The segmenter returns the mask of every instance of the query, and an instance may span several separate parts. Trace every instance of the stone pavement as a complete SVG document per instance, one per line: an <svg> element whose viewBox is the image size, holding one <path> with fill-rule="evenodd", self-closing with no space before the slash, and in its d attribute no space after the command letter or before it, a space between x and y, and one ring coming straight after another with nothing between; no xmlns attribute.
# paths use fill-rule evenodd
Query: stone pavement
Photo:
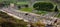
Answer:
<svg viewBox="0 0 60 27"><path fill-rule="evenodd" d="M17 19L21 19L19 18L26 20L27 21L28 20L30 22L39 22L37 21L42 20L42 22L46 23L44 24L49 24L54 22L57 18L56 17L52 17L53 15L57 15L53 13L49 14L51 13L48 13L45 15L44 16L32 13L27 12L19 11L13 8L3 8L1 9L7 13L12 14L14 16L20 17Z"/></svg>

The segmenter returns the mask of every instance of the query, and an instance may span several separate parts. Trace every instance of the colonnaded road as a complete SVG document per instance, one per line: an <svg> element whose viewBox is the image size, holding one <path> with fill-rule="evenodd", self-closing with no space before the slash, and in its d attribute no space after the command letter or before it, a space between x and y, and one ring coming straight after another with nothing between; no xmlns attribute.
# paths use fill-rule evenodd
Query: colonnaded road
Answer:
<svg viewBox="0 0 60 27"><path fill-rule="evenodd" d="M3 8L0 10L2 10L6 12L14 15L24 19L29 21L30 22L36 22L40 20L44 19L43 22L47 23L45 24L51 23L56 19L52 19L54 18L54 16L58 13L50 12L45 15L40 15L32 13L19 11L13 8Z"/></svg>

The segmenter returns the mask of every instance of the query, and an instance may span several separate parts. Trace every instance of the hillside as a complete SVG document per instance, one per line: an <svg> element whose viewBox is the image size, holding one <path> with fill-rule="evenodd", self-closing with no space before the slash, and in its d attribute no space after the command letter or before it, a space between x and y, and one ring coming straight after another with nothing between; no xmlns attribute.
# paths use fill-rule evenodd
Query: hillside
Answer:
<svg viewBox="0 0 60 27"><path fill-rule="evenodd" d="M0 11L0 27L28 27L26 25L29 23L25 22L22 20L15 19L14 17L7 15L8 14Z"/></svg>

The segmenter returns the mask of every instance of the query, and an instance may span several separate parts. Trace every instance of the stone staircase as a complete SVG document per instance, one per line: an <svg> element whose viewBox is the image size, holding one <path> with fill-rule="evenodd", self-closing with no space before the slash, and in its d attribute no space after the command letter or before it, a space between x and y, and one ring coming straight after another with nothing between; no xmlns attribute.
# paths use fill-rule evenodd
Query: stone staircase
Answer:
<svg viewBox="0 0 60 27"><path fill-rule="evenodd" d="M13 8L3 8L1 10L5 11L7 13L13 14L13 15L18 16L19 18L22 18L22 19L28 20L29 22L38 22L39 20L42 20L42 22L45 22L46 24L48 24L49 20L51 24L52 22L54 22L54 20L56 20L57 18L56 17L52 17L54 15L48 13L48 15L47 14L43 16L43 15L38 15L39 14L29 13L29 12L23 12L23 11L19 11ZM55 14L54 14L55 15ZM44 19L44 20L43 20ZM50 21L51 20L51 21Z"/></svg>

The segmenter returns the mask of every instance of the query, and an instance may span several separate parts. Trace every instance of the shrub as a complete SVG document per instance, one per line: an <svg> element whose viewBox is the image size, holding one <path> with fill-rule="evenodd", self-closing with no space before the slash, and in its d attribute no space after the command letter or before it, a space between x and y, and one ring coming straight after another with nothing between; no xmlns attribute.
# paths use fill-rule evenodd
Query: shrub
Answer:
<svg viewBox="0 0 60 27"><path fill-rule="evenodd" d="M18 6L19 10L21 7L22 6Z"/></svg>
<svg viewBox="0 0 60 27"><path fill-rule="evenodd" d="M10 5L10 1L4 1L0 3L1 4L2 4L3 8L5 6L9 6Z"/></svg>
<svg viewBox="0 0 60 27"><path fill-rule="evenodd" d="M33 7L34 8L36 9L34 10L42 11L40 10L45 11L51 11L52 8L53 10L54 5L52 3L42 2L38 2L34 4Z"/></svg>
<svg viewBox="0 0 60 27"><path fill-rule="evenodd" d="M28 7L28 5L25 5L25 7Z"/></svg>

